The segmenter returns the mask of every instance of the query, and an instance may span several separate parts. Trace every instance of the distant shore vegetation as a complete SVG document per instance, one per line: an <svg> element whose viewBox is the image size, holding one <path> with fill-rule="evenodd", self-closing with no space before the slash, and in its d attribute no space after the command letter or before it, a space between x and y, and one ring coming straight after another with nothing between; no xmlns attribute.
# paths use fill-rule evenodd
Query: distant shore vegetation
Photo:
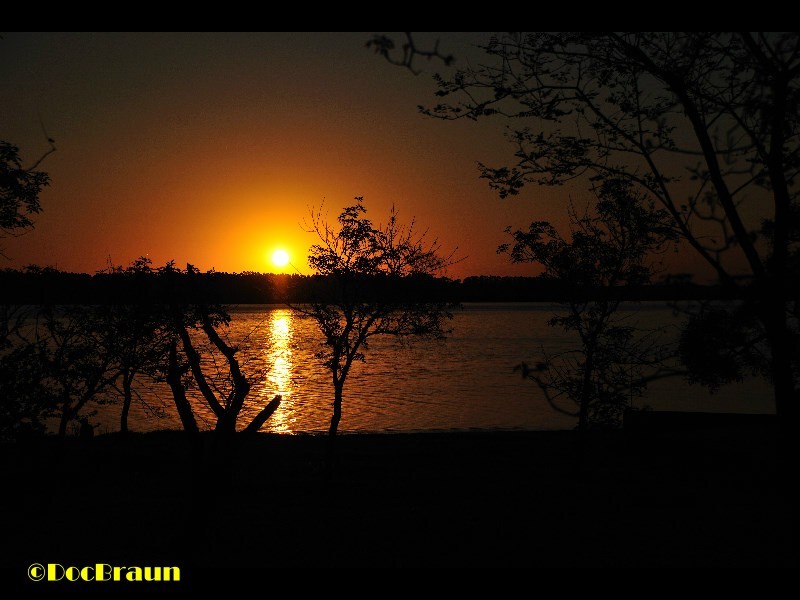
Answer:
<svg viewBox="0 0 800 600"><path fill-rule="evenodd" d="M246 271L237 273L211 271L200 273L195 281L177 290L167 287L157 273L73 273L49 267L30 266L22 269L0 269L0 284L6 304L83 304L160 302L167 299L167 294L184 294L187 300L233 304L269 304L300 303L319 297L319 291L325 288L325 277L316 275L277 274ZM593 294L624 294L625 299L641 301L660 301L703 299L736 299L722 286L696 284L687 276L669 277L660 282L644 286L615 289L576 290L568 283L534 277L482 275L459 279L425 276L405 278L402 289L413 299L458 302L557 302L576 293ZM746 286L737 289L738 298L746 297L747 290ZM371 284L379 286L383 283L376 277Z"/></svg>

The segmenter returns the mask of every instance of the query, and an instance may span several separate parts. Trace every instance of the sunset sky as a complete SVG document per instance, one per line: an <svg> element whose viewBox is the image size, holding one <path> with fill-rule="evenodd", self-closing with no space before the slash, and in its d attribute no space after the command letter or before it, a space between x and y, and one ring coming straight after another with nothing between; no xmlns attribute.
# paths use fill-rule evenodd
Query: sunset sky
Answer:
<svg viewBox="0 0 800 600"><path fill-rule="evenodd" d="M545 219L562 223L571 189L530 187L519 197L503 201L478 177L477 160L496 165L507 163L512 152L503 135L506 122L444 122L421 116L416 105L435 102L432 74L440 65L419 64L427 71L418 76L389 64L364 47L370 33L5 33L0 41L0 138L18 144L25 164L31 163L48 148L42 125L58 148L41 166L52 176L33 230L20 238L3 240L3 268L34 264L90 274L112 263L123 266L146 254L158 265L173 259L180 265L191 262L203 270L310 273L305 257L314 237L301 229L311 210L323 204L331 219L356 196L364 196L370 218L381 223L394 203L402 220L414 218L449 250L457 246L462 261L450 269L447 276L536 274L532 265L513 265L495 249L507 239L503 228ZM485 34L451 34L420 36L421 43L440 36L444 47L463 61L470 59L470 45L485 40ZM289 263L281 269L269 259L277 248L289 251Z"/></svg>

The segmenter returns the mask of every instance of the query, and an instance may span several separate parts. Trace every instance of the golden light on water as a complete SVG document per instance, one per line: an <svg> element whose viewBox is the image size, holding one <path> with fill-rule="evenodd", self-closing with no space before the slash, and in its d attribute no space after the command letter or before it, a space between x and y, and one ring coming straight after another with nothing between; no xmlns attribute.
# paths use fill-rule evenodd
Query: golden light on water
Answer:
<svg viewBox="0 0 800 600"><path fill-rule="evenodd" d="M281 406L272 416L269 423L274 431L287 432L292 430L293 421L292 374L293 368L292 345L293 329L292 325L293 317L290 309L272 310L269 326L269 343L264 350L266 362L269 367L266 377L266 384L264 388L264 403L268 402L276 394L280 394L282 398Z"/></svg>
<svg viewBox="0 0 800 600"><path fill-rule="evenodd" d="M291 317L287 316L275 316L270 324L271 337L273 344L271 351L272 367L268 374L267 379L274 389L283 394L289 392L292 365L290 344L291 336L289 321Z"/></svg>

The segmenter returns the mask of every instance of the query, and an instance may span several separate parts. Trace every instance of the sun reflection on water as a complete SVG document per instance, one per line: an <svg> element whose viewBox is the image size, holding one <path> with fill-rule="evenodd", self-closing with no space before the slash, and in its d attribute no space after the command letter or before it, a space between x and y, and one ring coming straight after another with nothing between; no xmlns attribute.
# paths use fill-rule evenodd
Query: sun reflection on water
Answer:
<svg viewBox="0 0 800 600"><path fill-rule="evenodd" d="M264 349L265 361L269 369L266 375L266 381L261 393L263 402L268 402L277 394L282 395L282 402L279 408L272 416L267 423L268 429L278 432L292 432L294 420L292 375L293 369L292 350L293 328L293 316L291 310L287 309L272 310L269 326L269 335Z"/></svg>

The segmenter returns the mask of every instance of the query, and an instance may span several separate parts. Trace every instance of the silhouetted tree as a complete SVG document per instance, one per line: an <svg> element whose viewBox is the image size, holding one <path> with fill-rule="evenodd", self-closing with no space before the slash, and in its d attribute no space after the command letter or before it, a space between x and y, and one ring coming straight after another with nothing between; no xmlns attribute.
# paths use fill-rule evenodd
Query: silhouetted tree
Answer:
<svg viewBox="0 0 800 600"><path fill-rule="evenodd" d="M14 440L31 433L45 433L45 420L57 411L51 392L48 388L44 377L45 351L43 344L20 340L15 340L14 344L6 347L0 352L0 414L0 440Z"/></svg>
<svg viewBox="0 0 800 600"><path fill-rule="evenodd" d="M731 306L708 302L703 302L689 310L688 322L681 332L678 349L682 363L688 368L688 378L690 382L704 385L714 392L723 384L743 381L745 377L769 372L769 354L765 350L763 330L759 325L750 301L746 299Z"/></svg>
<svg viewBox="0 0 800 600"><path fill-rule="evenodd" d="M19 335L22 326L31 312L31 307L13 305L6 296L7 289L0 294L0 388L0 399L3 405L0 411L0 428L4 433L23 424L38 430L43 428L42 422L50 408L37 367L41 365L42 346ZM45 133L49 147L31 166L23 167L19 152L19 147L7 141L0 140L0 239L18 235L33 226L32 215L39 213L41 209L39 195L50 182L48 174L37 169L47 156L55 151L55 142ZM0 247L0 256L4 256L4 248Z"/></svg>
<svg viewBox="0 0 800 600"><path fill-rule="evenodd" d="M35 170L45 157L55 150L52 140L48 139L51 149L47 152L31 167L23 167L19 155L19 149L11 143L4 141L0 141L0 238L14 235L33 226L32 215L41 211L39 196L43 188L49 184L49 177L47 173Z"/></svg>
<svg viewBox="0 0 800 600"><path fill-rule="evenodd" d="M334 389L333 410L329 430L329 459L333 458L333 444L341 418L344 386L354 362L363 361L371 339L376 336L413 337L445 337L445 321L452 317L447 303L431 301L416 293L415 281L441 273L453 260L453 254L443 255L437 240L427 241L425 233L417 234L414 221L408 226L400 224L393 208L386 226L376 228L368 218L362 197L356 197L355 203L343 209L335 224L326 222L320 212L312 213L311 229L321 241L310 248L308 263L319 275L317 299L307 304L293 306L294 310L315 320L324 338L324 349L317 354L331 374Z"/></svg>
<svg viewBox="0 0 800 600"><path fill-rule="evenodd" d="M36 342L41 349L42 374L49 393L58 407L59 419L58 437L64 439L69 423L77 419L81 411L90 401L103 402L109 400L104 395L114 378L110 355L97 351L100 347L98 332L100 328L95 307L83 305L65 306L42 306L38 315L39 323Z"/></svg>
<svg viewBox="0 0 800 600"><path fill-rule="evenodd" d="M386 36L376 35L366 43L367 47L372 49L392 64L404 67L416 75L422 72L415 65L415 59L423 58L429 61L436 59L441 61L447 66L453 64L455 57L450 54L442 54L439 49L439 41L437 40L432 49L422 49L415 42L411 32L405 32L405 40L400 44L396 44L394 40Z"/></svg>
<svg viewBox="0 0 800 600"><path fill-rule="evenodd" d="M48 136L42 124L42 129L49 147L31 166L23 167L19 154L19 147L7 141L0 140L0 239L17 234L33 226L32 215L41 212L39 196L43 188L50 184L48 173L36 170L46 157L56 150L54 140Z"/></svg>
<svg viewBox="0 0 800 600"><path fill-rule="evenodd" d="M251 387L250 381L242 371L237 356L238 348L228 343L219 332L230 324L230 316L224 306L193 301L192 298L203 297L197 286L198 270L189 264L184 272L168 263L159 273L170 281L165 325L171 337L167 345L167 361L165 378L169 385L185 430L191 434L196 434L198 429L192 408L186 394L189 383L186 375L191 373L191 382L196 385L202 397L217 418L215 430L221 437L229 437L236 432L238 418L242 410ZM200 332L211 346L210 352L217 352L223 359L228 373L207 374L197 339ZM255 433L277 409L281 401L281 395L276 395L251 421L244 429L245 433Z"/></svg>
<svg viewBox="0 0 800 600"><path fill-rule="evenodd" d="M123 401L120 418L120 433L128 433L128 417L134 394L150 414L161 414L158 409L150 405L134 388L134 381L141 373L154 379L158 375L160 365L168 358L168 330L164 325L166 313L164 306L153 302L146 302L141 300L135 303L111 302L96 307L99 346L97 350L111 357L110 367L114 372L111 385L120 393ZM148 257L140 257L127 267L110 267L106 272L143 285L157 276Z"/></svg>
<svg viewBox="0 0 800 600"><path fill-rule="evenodd" d="M0 352L13 346L15 340L24 340L22 334L23 326L32 314L32 307L24 305L6 304L0 304Z"/></svg>
<svg viewBox="0 0 800 600"><path fill-rule="evenodd" d="M3 290L0 299L0 389L2 404L0 411L0 429L4 436L22 427L42 431L44 419L53 408L44 389L41 369L43 352L43 346L19 335L23 325L32 312L32 307L12 304L6 294L11 290ZM41 212L39 196L43 188L49 184L49 176L44 172L36 170L43 160L55 150L54 141L48 138L50 148L31 167L23 167L17 147L9 142L0 140L0 239L17 235L33 226L32 215ZM0 257L4 249L0 246Z"/></svg>
<svg viewBox="0 0 800 600"><path fill-rule="evenodd" d="M620 303L626 299L625 289L650 284L652 269L648 260L675 237L665 211L653 209L652 203L634 193L631 184L624 180L607 180L598 187L596 206L582 214L570 209L571 234L565 238L547 221L533 222L527 231L509 231L515 243L502 245L499 251L508 253L513 261L538 263L545 268L540 278L559 283L566 299L561 303L567 311L550 319L549 325L577 334L579 347L554 354L543 349L543 358L532 367L524 363L518 367L526 377L536 382L551 405L558 411L578 417L578 428L582 434L593 426L619 426L624 411L633 395L641 395L648 379L664 372L660 367L664 348L648 336L643 336L619 311ZM577 407L574 411L563 403L565 398Z"/></svg>
<svg viewBox="0 0 800 600"><path fill-rule="evenodd" d="M492 35L481 48L486 56L477 66L457 70L449 76L437 76L441 103L421 110L426 114L445 119L504 118L520 124L508 136L515 148L514 165L502 166L479 165L481 174L502 197L518 194L526 184L555 185L580 177L596 181L624 178L651 197L671 216L672 224L681 237L729 288L745 287L752 300L750 306L759 330L747 339L762 338L762 348L767 356L765 375L774 383L775 405L786 440L796 452L800 409L800 363L797 282L800 234L798 192L800 97L800 37L799 33L641 32L545 32Z"/></svg>

